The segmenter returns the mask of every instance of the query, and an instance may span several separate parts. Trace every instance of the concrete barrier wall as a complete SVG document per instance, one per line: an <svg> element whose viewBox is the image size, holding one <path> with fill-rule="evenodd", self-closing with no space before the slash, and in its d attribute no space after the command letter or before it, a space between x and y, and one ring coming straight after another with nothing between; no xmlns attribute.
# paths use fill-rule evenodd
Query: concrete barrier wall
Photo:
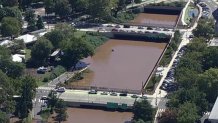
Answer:
<svg viewBox="0 0 218 123"><path fill-rule="evenodd" d="M175 7L161 6L145 6L144 8L144 12L147 13L161 14L174 15L179 15L181 12L183 8L181 7Z"/></svg>

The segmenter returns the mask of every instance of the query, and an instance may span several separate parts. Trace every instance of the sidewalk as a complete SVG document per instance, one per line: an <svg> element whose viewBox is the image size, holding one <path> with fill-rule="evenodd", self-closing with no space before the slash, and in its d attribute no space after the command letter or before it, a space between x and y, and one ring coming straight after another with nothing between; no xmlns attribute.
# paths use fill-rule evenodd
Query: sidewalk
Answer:
<svg viewBox="0 0 218 123"><path fill-rule="evenodd" d="M163 76L160 81L156 89L154 94L152 96L154 97L159 94L159 91L161 91L161 93L165 93L160 95L161 96L165 96L163 95L168 93L164 91L159 89L159 88L162 84L166 76L174 61L177 55L177 54L181 47L187 45L189 42L188 36L192 34L192 30L193 30L197 27L197 23L202 14L202 9L198 4L199 9L200 7L200 12L198 16L198 18L194 25L190 29L184 30L179 30L185 33L182 35L182 41L179 46L172 59L166 70L164 71ZM154 123L157 123L157 119L159 112L160 114L159 109L156 113L154 121Z"/></svg>

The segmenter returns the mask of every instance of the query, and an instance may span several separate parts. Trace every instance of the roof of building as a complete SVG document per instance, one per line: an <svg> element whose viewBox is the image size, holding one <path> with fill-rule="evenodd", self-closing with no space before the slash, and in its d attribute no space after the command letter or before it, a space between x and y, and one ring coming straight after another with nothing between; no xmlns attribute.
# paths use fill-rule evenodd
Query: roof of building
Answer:
<svg viewBox="0 0 218 123"><path fill-rule="evenodd" d="M12 54L12 61L15 62L22 62L23 60L24 58L25 60L25 55L18 54L14 54L13 56Z"/></svg>
<svg viewBox="0 0 218 123"><path fill-rule="evenodd" d="M210 114L209 119L214 119L218 120L218 98L217 96L216 102L215 102L212 110Z"/></svg>
<svg viewBox="0 0 218 123"><path fill-rule="evenodd" d="M37 40L37 37L33 35L27 34L20 36L15 39L19 39L19 40L23 39L25 44L27 44L33 42Z"/></svg>
<svg viewBox="0 0 218 123"><path fill-rule="evenodd" d="M4 46L9 46L13 44L13 42L9 40L5 40L0 43L1 46L6 45Z"/></svg>
<svg viewBox="0 0 218 123"><path fill-rule="evenodd" d="M54 51L50 56L54 57L55 56L59 54L60 50L61 49L58 49Z"/></svg>

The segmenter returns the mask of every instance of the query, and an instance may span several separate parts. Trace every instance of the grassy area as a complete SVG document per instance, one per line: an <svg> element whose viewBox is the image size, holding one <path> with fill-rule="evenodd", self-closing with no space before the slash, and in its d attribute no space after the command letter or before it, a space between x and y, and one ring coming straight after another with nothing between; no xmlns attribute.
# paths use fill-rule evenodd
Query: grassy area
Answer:
<svg viewBox="0 0 218 123"><path fill-rule="evenodd" d="M80 37L81 37L87 33L83 31L77 31L74 33L75 37L79 38Z"/></svg>
<svg viewBox="0 0 218 123"><path fill-rule="evenodd" d="M31 49L25 48L26 55L25 56L27 62L31 57Z"/></svg>
<svg viewBox="0 0 218 123"><path fill-rule="evenodd" d="M40 114L41 117L43 122L46 122L44 123L48 122L48 118L49 118L51 114L50 113L50 109L45 109L47 110L42 111Z"/></svg>
<svg viewBox="0 0 218 123"><path fill-rule="evenodd" d="M30 113L29 113L27 118L23 119L22 122L23 123L32 123L32 118Z"/></svg>
<svg viewBox="0 0 218 123"><path fill-rule="evenodd" d="M66 71L67 70L63 67L59 65L60 66L57 66L49 72L50 71L43 73L45 74L39 74L37 73L37 69L35 68L30 68L26 69L26 71L27 73L35 78L37 82L37 85L40 86L46 84L52 80Z"/></svg>
<svg viewBox="0 0 218 123"><path fill-rule="evenodd" d="M146 89L147 92L152 92L155 88L156 82L157 84L160 80L161 78L161 76L157 76L153 75L150 80L149 80L147 85L145 89Z"/></svg>
<svg viewBox="0 0 218 123"><path fill-rule="evenodd" d="M188 6L185 12L185 17L184 18L185 22L189 25L192 21L192 19L197 15L191 15L190 17L189 13L194 10L197 9L195 10L199 10L192 4Z"/></svg>

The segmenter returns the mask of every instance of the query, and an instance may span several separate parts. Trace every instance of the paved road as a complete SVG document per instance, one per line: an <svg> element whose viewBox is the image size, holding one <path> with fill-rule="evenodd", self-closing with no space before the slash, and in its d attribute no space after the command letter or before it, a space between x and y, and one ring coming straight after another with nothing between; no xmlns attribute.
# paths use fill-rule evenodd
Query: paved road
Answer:
<svg viewBox="0 0 218 123"><path fill-rule="evenodd" d="M41 109L41 105L44 104L44 100L41 100L42 95L43 96L47 96L49 94L49 90L37 89L36 97L35 97L33 105L33 113L34 119L40 120L41 119L41 115L40 117L39 113Z"/></svg>
<svg viewBox="0 0 218 123"><path fill-rule="evenodd" d="M182 34L182 40L179 46L172 59L170 63L163 73L163 75L156 90L155 89L155 93L151 96L155 97L153 96L157 95L161 90L161 93L166 94L168 94L164 91L159 89L163 82L168 72L172 66L174 61L177 56L178 53L181 48L182 47L188 44L190 40L188 37L192 34L192 30L194 30L197 26L197 21L191 28L186 30L182 29L180 31ZM157 122L156 119L159 113L163 112L165 110L166 106L165 103L166 105L166 100L165 98L161 98L165 100L161 100L159 104L157 113L156 113L154 122L156 123ZM197 20L201 17L202 13L202 9L200 9L200 12ZM164 96L163 94L162 96Z"/></svg>
<svg viewBox="0 0 218 123"><path fill-rule="evenodd" d="M118 32L133 33L140 33L138 34L147 32L154 33L163 33L167 35L172 35L174 33L172 29L170 29L166 31L165 32L164 28L154 28L151 30L147 30L147 28L139 29L137 28L140 26L130 26L130 28L124 28L123 25L119 25L119 26L119 28L116 28L117 25L118 27L118 25L114 24L103 24L103 26L101 27L97 27L82 29L78 29L81 31L93 31L98 32L96 31L103 32L110 32L114 29L118 30L116 31ZM107 25L114 26L112 27L107 27Z"/></svg>

